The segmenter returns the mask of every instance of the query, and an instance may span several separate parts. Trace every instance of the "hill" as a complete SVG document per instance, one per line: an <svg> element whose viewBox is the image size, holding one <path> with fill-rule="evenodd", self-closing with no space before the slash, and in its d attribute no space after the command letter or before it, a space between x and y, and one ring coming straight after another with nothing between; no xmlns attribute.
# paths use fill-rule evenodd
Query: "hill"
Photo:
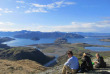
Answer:
<svg viewBox="0 0 110 74"><path fill-rule="evenodd" d="M7 42L8 41L15 40L15 39L8 37L0 37L0 43Z"/></svg>
<svg viewBox="0 0 110 74"><path fill-rule="evenodd" d="M2 60L0 58L0 74L37 74L37 72L43 71L47 69L47 68L34 61L28 60L22 60L16 61Z"/></svg>
<svg viewBox="0 0 110 74"><path fill-rule="evenodd" d="M55 40L54 43L57 44L63 44L68 43L68 40L65 38L59 38Z"/></svg>
<svg viewBox="0 0 110 74"><path fill-rule="evenodd" d="M49 57L45 55L40 51L36 49L27 47L17 47L13 48L5 50L0 50L0 57L1 59L14 60L22 60L27 59L35 61L43 65L44 64L48 62L53 59L53 57Z"/></svg>

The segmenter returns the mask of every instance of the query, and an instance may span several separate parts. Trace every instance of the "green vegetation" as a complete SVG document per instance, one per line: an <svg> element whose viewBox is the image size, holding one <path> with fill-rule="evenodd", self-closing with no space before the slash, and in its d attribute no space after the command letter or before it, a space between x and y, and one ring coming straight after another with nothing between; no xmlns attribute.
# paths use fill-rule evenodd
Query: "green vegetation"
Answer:
<svg viewBox="0 0 110 74"><path fill-rule="evenodd" d="M34 49L27 47L17 47L13 48L5 50L1 50L0 53L0 58L2 59L15 60L20 60L27 59L35 61L41 64L44 64L48 62L53 59L53 57L49 57L45 55L40 51L36 49Z"/></svg>
<svg viewBox="0 0 110 74"><path fill-rule="evenodd" d="M65 38L60 38L56 39L54 43L59 44L63 44L68 43L68 40Z"/></svg>
<svg viewBox="0 0 110 74"><path fill-rule="evenodd" d="M95 47L94 46L100 47L99 46L103 47L100 45L92 45L84 43L77 43L73 44L49 44L47 45L43 44L45 45L41 44L40 46L40 44L36 46L38 47L43 51L41 52L47 53L51 53L59 55L59 57L58 61L59 61L57 65L63 64L68 58L66 52L66 51L71 50L73 51L74 55L75 56L79 59L79 63L81 63L81 59L83 52L85 52L90 54L92 55L90 55L93 60L95 56L95 55L97 52L95 51L93 51L85 49L85 47L93 47L91 46ZM110 57L109 52L110 54L110 51L106 51L102 52L99 52L98 53L105 58ZM106 47L110 47L108 46L103 46Z"/></svg>

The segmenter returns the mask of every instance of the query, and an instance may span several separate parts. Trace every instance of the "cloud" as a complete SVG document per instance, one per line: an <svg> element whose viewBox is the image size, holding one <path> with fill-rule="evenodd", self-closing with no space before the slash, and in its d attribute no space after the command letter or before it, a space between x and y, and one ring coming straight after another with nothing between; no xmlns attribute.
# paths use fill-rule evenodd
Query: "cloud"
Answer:
<svg viewBox="0 0 110 74"><path fill-rule="evenodd" d="M2 15L1 13L0 16Z"/></svg>
<svg viewBox="0 0 110 74"><path fill-rule="evenodd" d="M15 7L18 9L21 7L17 6Z"/></svg>
<svg viewBox="0 0 110 74"><path fill-rule="evenodd" d="M4 9L0 8L0 12L1 11Z"/></svg>
<svg viewBox="0 0 110 74"><path fill-rule="evenodd" d="M34 28L32 29L34 31L38 30L38 31L43 31L43 32L53 32L53 31L61 31L61 32L106 32L104 30L106 28L106 29L110 29L110 23L108 24L108 22L110 22L109 20L108 22L102 21L101 22L89 22L89 23L86 23L86 22L85 23L81 23L81 22L72 22L72 24L69 25L57 25L57 26L53 26L51 25L51 26L43 26L44 25L36 26L36 27L34 26ZM101 22L104 22L102 25ZM110 31L107 31L110 32ZM31 30L31 29L30 30Z"/></svg>
<svg viewBox="0 0 110 74"><path fill-rule="evenodd" d="M0 22L0 27L2 27L2 31L5 30L6 31L7 30L8 31L27 30L37 31L48 32L60 31L63 32L110 32L109 30L110 28L110 21L108 20L103 20L105 21L93 22L71 22L71 24L63 25L40 25L36 24L26 25L27 24L24 25L20 24L22 25L11 23L13 22Z"/></svg>
<svg viewBox="0 0 110 74"><path fill-rule="evenodd" d="M43 8L49 8L47 9L57 8L68 5L73 5L77 3L73 2L70 2L58 1L60 2L55 2L50 4L44 5L32 3L33 6Z"/></svg>
<svg viewBox="0 0 110 74"><path fill-rule="evenodd" d="M3 12L6 13L12 13L14 12L6 8Z"/></svg>
<svg viewBox="0 0 110 74"><path fill-rule="evenodd" d="M26 2L22 1L15 1L18 3L22 3L22 4Z"/></svg>
<svg viewBox="0 0 110 74"><path fill-rule="evenodd" d="M10 26L15 24L11 22L0 22L0 26L4 26L4 25L8 26L9 25Z"/></svg>
<svg viewBox="0 0 110 74"><path fill-rule="evenodd" d="M74 2L66 2L63 4L72 5L77 4Z"/></svg>
<svg viewBox="0 0 110 74"><path fill-rule="evenodd" d="M13 13L13 11L8 9L8 8L3 9L1 8L0 7L0 14L3 15L1 13Z"/></svg>
<svg viewBox="0 0 110 74"><path fill-rule="evenodd" d="M73 5L77 3L73 2L69 2L61 1L57 1L59 2L55 2L48 4L44 4L46 5L35 3L30 3L30 8L24 12L26 13L39 12L44 12L42 13L49 12L47 11L54 9L55 8L59 8L69 5ZM35 8L36 8L36 9L35 10Z"/></svg>
<svg viewBox="0 0 110 74"><path fill-rule="evenodd" d="M41 8L37 8L39 9L33 9L25 11L25 13L29 13L36 12L41 12L46 13L47 11Z"/></svg>

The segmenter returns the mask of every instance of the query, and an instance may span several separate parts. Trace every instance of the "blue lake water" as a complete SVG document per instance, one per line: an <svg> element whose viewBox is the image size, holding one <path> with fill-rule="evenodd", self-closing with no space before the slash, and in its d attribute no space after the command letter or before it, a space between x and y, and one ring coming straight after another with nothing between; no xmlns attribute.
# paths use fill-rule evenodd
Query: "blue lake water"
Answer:
<svg viewBox="0 0 110 74"><path fill-rule="evenodd" d="M110 51L110 48L106 47L85 47L85 49L88 49L94 51Z"/></svg>
<svg viewBox="0 0 110 74"><path fill-rule="evenodd" d="M54 39L46 39L34 40L26 39L14 38L16 39L8 42L4 42L3 44L7 44L9 46L23 46L28 45L37 44L48 43L52 43L56 40Z"/></svg>
<svg viewBox="0 0 110 74"><path fill-rule="evenodd" d="M15 38L15 40L7 42L2 43L5 44L6 44L10 46L22 46L36 44L49 43L53 43L56 39L49 38L47 39L42 39L38 40L34 41L36 40L25 39ZM110 42L104 42L99 40L99 39L103 39L104 38L92 37L85 37L87 38L76 39L78 38L74 39L76 38L72 39L68 39L68 42L71 43L85 43L97 45L110 45ZM106 50L104 51L108 50L107 51L109 50L110 51L109 47L108 49L104 48L106 49L103 48L102 50ZM91 47L90 46L90 48L91 48ZM92 49L93 49L93 48L92 47ZM94 49L95 51L95 48ZM101 49L100 49L100 50L101 50Z"/></svg>

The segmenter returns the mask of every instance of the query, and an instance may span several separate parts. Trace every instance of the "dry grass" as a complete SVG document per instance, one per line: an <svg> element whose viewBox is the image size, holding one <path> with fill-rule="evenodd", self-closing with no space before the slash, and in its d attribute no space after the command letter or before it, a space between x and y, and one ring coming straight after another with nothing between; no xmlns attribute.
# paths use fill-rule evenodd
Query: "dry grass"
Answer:
<svg viewBox="0 0 110 74"><path fill-rule="evenodd" d="M0 61L0 74L37 74L37 73L45 70L48 69L39 64L33 61L29 60L25 60L15 61L1 60Z"/></svg>

